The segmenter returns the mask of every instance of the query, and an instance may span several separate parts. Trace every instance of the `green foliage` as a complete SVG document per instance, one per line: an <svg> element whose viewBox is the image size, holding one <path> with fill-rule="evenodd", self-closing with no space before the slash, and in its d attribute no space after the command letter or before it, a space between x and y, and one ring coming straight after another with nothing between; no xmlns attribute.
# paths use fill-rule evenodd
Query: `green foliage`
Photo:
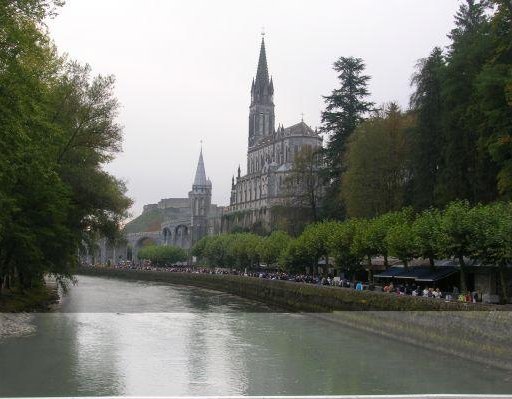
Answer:
<svg viewBox="0 0 512 399"><path fill-rule="evenodd" d="M416 254L416 239L414 232L410 223L405 223L392 226L387 233L385 239L388 254L402 260L404 267L408 267L408 262L414 258Z"/></svg>
<svg viewBox="0 0 512 399"><path fill-rule="evenodd" d="M465 262L464 257L469 255L475 239L478 226L474 217L476 213L470 212L471 208L467 201L457 201L448 205L444 211L441 224L443 233L445 237L444 252L449 256L458 259L461 270L461 290L466 291L467 283L465 273Z"/></svg>
<svg viewBox="0 0 512 399"><path fill-rule="evenodd" d="M412 85L415 86L415 91L411 97L411 107L416 117L415 127L411 131L411 142L410 149L412 154L411 161L411 168L413 177L414 175L411 201L416 209L424 209L438 203L436 192L439 176L439 168L441 164L443 132L442 121L440 116L443 111L443 99L442 94L443 74L445 66L445 61L441 48L435 47L428 58L418 61L417 70L412 79Z"/></svg>
<svg viewBox="0 0 512 399"><path fill-rule="evenodd" d="M46 272L62 277L71 276L76 259L77 249L85 242L90 242L99 234L114 239L118 236L119 226L131 202L125 195L126 188L122 182L103 171L103 166L120 150L121 128L116 122L118 104L113 95L113 77L90 77L90 67L80 65L58 56L44 26L44 20L53 16L61 1L27 0L14 0L0 5L0 150L3 154L0 160L0 289L13 282L25 289L37 285Z"/></svg>
<svg viewBox="0 0 512 399"><path fill-rule="evenodd" d="M338 74L340 87L332 91L331 95L324 97L326 107L321 116L322 125L320 130L328 135L328 140L325 152L325 166L324 175L329 184L323 207L328 216L338 218L342 216L339 192L341 176L344 168L343 164L344 160L345 148L351 135L363 120L367 113L373 110L374 104L367 100L369 96L368 88L369 76L364 74L365 65L362 59L351 57L340 57L334 64L334 69Z"/></svg>
<svg viewBox="0 0 512 399"><path fill-rule="evenodd" d="M307 267L311 267L314 274L316 271L317 259L306 249L301 241L297 239L292 239L282 253L279 259L279 264L283 270L292 273L304 273Z"/></svg>
<svg viewBox="0 0 512 399"><path fill-rule="evenodd" d="M196 243L192 249L192 254L198 257L201 262L211 267L221 267L236 268L240 270L247 268L253 268L259 264L260 257L261 245L264 239L262 237L252 233L235 233L233 234L224 234L216 236L205 237Z"/></svg>
<svg viewBox="0 0 512 399"><path fill-rule="evenodd" d="M259 256L261 261L269 265L277 264L284 251L288 246L292 238L286 233L282 231L274 231L270 236L263 238L259 244L258 248Z"/></svg>
<svg viewBox="0 0 512 399"><path fill-rule="evenodd" d="M339 268L346 271L351 271L359 268L364 255L361 255L362 251L357 251L354 244L356 235L362 228L362 221L357 219L350 219L342 223L333 224L329 236L328 241L329 251L335 259L336 265Z"/></svg>
<svg viewBox="0 0 512 399"><path fill-rule="evenodd" d="M391 103L374 116L361 123L350 139L346 156L346 170L343 175L341 185L341 191L348 217L373 217L384 213L401 209L405 202L405 193L410 174L410 154L408 133L413 123L413 118L409 115L402 113L396 104Z"/></svg>
<svg viewBox="0 0 512 399"><path fill-rule="evenodd" d="M443 245L445 242L442 227L442 215L437 209L429 208L418 215L412 224L412 233L414 236L416 249L418 256L422 257L429 260L432 267L434 266L434 259L439 258L443 255Z"/></svg>
<svg viewBox="0 0 512 399"><path fill-rule="evenodd" d="M160 266L166 265L173 264L177 262L182 262L187 260L187 255L186 251L181 248L173 246L161 246L152 245L141 248L138 252L138 257L141 259L145 259L149 260L153 263Z"/></svg>

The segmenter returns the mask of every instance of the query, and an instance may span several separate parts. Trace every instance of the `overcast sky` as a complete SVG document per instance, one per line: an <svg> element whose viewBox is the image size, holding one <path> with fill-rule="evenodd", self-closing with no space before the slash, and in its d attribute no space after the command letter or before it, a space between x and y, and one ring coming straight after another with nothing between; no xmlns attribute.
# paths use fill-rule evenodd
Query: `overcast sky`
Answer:
<svg viewBox="0 0 512 399"><path fill-rule="evenodd" d="M264 26L269 72L274 78L276 112L276 122L287 126L299 122L303 111L305 122L314 128L319 125L323 106L322 95L327 95L337 85L332 65L339 56L356 56L364 59L371 79L370 86L373 101L380 103L394 100L406 108L411 90L409 82L418 58L426 57L434 46L445 46L459 2L455 0L260 0L256 1L226 0L67 0L58 17L49 23L50 32L60 51L81 62L88 62L96 73L116 75L116 94L122 105L120 121L124 126L124 152L106 168L127 182L129 194L135 201L132 213L137 216L145 203L157 203L161 198L186 197L192 184L202 139L206 172L213 184L213 203L228 205L232 174L240 163L245 172L250 84L256 71L262 28Z"/></svg>

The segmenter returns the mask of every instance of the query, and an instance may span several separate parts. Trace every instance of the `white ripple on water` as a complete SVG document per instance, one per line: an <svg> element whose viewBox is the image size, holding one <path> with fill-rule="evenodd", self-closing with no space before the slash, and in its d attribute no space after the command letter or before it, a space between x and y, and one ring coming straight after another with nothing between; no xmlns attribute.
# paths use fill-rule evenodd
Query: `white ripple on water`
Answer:
<svg viewBox="0 0 512 399"><path fill-rule="evenodd" d="M0 313L0 340L11 337L17 337L30 335L35 333L36 327L33 322L34 318L33 314L22 313L16 314L4 313Z"/></svg>

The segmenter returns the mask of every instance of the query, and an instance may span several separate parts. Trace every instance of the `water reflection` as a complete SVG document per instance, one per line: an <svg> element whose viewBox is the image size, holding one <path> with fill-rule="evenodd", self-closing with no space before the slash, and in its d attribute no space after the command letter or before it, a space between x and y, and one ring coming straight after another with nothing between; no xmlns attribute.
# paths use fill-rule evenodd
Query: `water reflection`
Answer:
<svg viewBox="0 0 512 399"><path fill-rule="evenodd" d="M188 287L83 277L63 303L61 313L31 315L17 320L0 315L0 369L0 396L97 396L252 395L333 394L482 393L512 393L512 379L509 373L488 369L478 364L439 354L329 323L308 314L274 313L266 306L223 294Z"/></svg>

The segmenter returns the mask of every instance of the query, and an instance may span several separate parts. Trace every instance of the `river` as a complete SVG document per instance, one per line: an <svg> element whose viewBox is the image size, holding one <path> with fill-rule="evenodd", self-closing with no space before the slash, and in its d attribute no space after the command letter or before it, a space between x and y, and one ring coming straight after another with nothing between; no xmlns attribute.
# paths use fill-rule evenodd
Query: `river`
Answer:
<svg viewBox="0 0 512 399"><path fill-rule="evenodd" d="M489 368L476 363L436 353L317 319L314 315L281 312L261 304L218 292L167 284L79 276L77 285L72 287L56 312L42 314L0 315L0 397L31 396L108 396L241 395L305 395L448 393L512 393L512 373Z"/></svg>

